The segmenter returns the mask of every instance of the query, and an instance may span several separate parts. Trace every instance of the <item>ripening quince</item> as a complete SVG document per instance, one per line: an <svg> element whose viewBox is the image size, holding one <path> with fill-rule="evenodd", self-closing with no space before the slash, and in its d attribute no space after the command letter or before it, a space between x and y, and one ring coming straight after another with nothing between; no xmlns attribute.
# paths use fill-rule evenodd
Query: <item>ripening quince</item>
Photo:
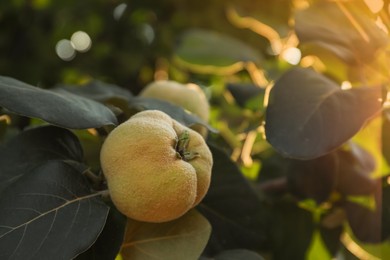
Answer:
<svg viewBox="0 0 390 260"><path fill-rule="evenodd" d="M166 101L183 108L194 114L207 123L209 120L210 113L210 109L208 101L202 89L197 85L192 83L190 84L182 84L175 81L169 80L160 80L151 83L144 88L140 94L140 96L159 99ZM203 126L195 125L191 128L198 132L204 137L207 135L207 129Z"/></svg>
<svg viewBox="0 0 390 260"><path fill-rule="evenodd" d="M209 187L213 161L211 153L202 136L196 132L179 123L163 112L154 110L146 110L138 113L117 127L109 134L102 147L101 154L101 166L106 179L111 198L117 209L130 218L141 221L150 222L163 222L175 219L183 215L200 202L205 195Z"/></svg>

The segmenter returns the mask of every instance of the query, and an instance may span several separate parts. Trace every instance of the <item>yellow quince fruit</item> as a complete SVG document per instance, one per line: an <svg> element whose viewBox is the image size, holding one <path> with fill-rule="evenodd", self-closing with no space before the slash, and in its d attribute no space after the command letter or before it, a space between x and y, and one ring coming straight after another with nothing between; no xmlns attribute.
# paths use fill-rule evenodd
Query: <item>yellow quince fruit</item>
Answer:
<svg viewBox="0 0 390 260"><path fill-rule="evenodd" d="M209 103L202 89L197 85L192 83L186 84L182 84L178 82L170 80L161 80L150 83L141 91L140 96L159 99L169 102L173 104L181 107L197 116L201 119L206 123L208 123L210 115L210 108ZM191 127L191 128L200 133L204 137L206 137L208 132L206 127L201 125L195 125Z"/></svg>
<svg viewBox="0 0 390 260"><path fill-rule="evenodd" d="M213 162L212 155L202 136L193 130L181 124L163 112L155 110L146 110L136 114L114 129L107 137L102 147L100 156L102 169L106 179L111 198L115 206L126 216L136 220L148 222L166 222L177 218L183 215L198 204L206 194L209 187Z"/></svg>

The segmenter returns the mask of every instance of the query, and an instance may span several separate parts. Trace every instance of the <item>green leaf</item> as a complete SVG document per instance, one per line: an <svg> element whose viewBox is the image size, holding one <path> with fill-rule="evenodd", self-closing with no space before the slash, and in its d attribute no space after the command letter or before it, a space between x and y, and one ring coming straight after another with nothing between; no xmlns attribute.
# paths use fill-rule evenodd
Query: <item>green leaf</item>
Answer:
<svg viewBox="0 0 390 260"><path fill-rule="evenodd" d="M256 250L264 246L267 238L268 225L268 209L250 184L244 177L237 166L229 157L226 153L214 145L208 144L213 155L213 164L211 184L206 196L198 207L199 211L209 220L213 228L210 240L205 251L205 254L212 256L224 250L239 248L252 250Z"/></svg>
<svg viewBox="0 0 390 260"><path fill-rule="evenodd" d="M272 237L272 241L270 243L273 255L272 259L278 260L291 259L305 259L306 252L309 248L312 240L312 236L316 226L314 222L312 213L297 206L293 200L283 199L275 202L272 208L272 221L270 224L270 233Z"/></svg>
<svg viewBox="0 0 390 260"><path fill-rule="evenodd" d="M72 132L76 135L80 143L83 150L84 155L84 159L83 162L94 172L98 172L100 169L100 153L101 147L104 142L104 139L99 135L95 133L91 132L87 130L73 130Z"/></svg>
<svg viewBox="0 0 390 260"><path fill-rule="evenodd" d="M97 102L90 99L75 95L69 92L64 91L60 93L35 87L9 77L0 76L0 106L1 106L13 112L24 116L38 118L55 125L67 128L80 129L101 127L107 125L117 125L117 120L113 112L105 106Z"/></svg>
<svg viewBox="0 0 390 260"><path fill-rule="evenodd" d="M377 166L374 158L369 152L365 150L361 147L354 143L350 143L350 151L340 150L338 151L339 171L338 182L336 187L339 192L344 195L350 195L354 196L361 195L369 195L373 193L377 185L377 181L371 176Z"/></svg>
<svg viewBox="0 0 390 260"><path fill-rule="evenodd" d="M217 32L200 29L192 29L185 32L179 40L179 44L175 52L178 58L190 64L206 66L210 66L223 67L230 66L238 62L244 62L251 61L259 64L262 59L260 53L244 42L226 35Z"/></svg>
<svg viewBox="0 0 390 260"><path fill-rule="evenodd" d="M346 213L348 221L352 231L356 238L363 242L372 243L377 243L381 242L382 238L382 187L380 180L376 180L375 184L376 184L373 196L374 202L374 208L369 208L357 202L353 201L353 198L349 198L345 201L344 206ZM368 195L365 199L371 199Z"/></svg>
<svg viewBox="0 0 390 260"><path fill-rule="evenodd" d="M62 259L71 259L87 249L93 244L102 230L108 213L109 208L98 198L99 194L91 194L89 186L81 173L62 161L50 161L23 176L4 191L0 198L0 258L5 259L58 259L59 255Z"/></svg>
<svg viewBox="0 0 390 260"><path fill-rule="evenodd" d="M6 134L8 126L6 121L4 120L0 120L0 140L2 140Z"/></svg>
<svg viewBox="0 0 390 260"><path fill-rule="evenodd" d="M320 225L319 230L322 240L328 251L333 257L337 255L341 246L340 236L342 235L343 230L343 226L341 225L331 228L327 228L322 225Z"/></svg>
<svg viewBox="0 0 390 260"><path fill-rule="evenodd" d="M224 251L213 257L214 260L237 260L241 259L250 260L264 260L264 258L262 257L257 253L256 252L244 249L231 249L233 250L228 250Z"/></svg>
<svg viewBox="0 0 390 260"><path fill-rule="evenodd" d="M83 152L80 144L76 136L71 132L69 130L53 126L42 126L24 131L0 147L0 193L8 185L15 181L22 176L29 173L35 168L45 162L52 160L69 160L78 162L82 162L83 158Z"/></svg>
<svg viewBox="0 0 390 260"><path fill-rule="evenodd" d="M129 101L132 96L130 92L116 85L110 84L97 80L93 80L83 85L76 85L58 84L53 90L58 91L65 90L74 94L81 96L101 102L104 102L111 99L121 99L127 101Z"/></svg>
<svg viewBox="0 0 390 260"><path fill-rule="evenodd" d="M373 59L377 51L388 44L388 40L387 36L375 23L375 19L362 1L358 4L356 1L350 2L339 2L320 1L303 10L297 12L295 18L295 29L301 43L306 43L315 44L322 48L328 49L348 63L367 62Z"/></svg>
<svg viewBox="0 0 390 260"><path fill-rule="evenodd" d="M336 186L338 179L338 165L337 156L333 153L332 153L310 160L290 160L287 177L288 188L290 192L299 198L302 199L310 198L315 200L319 204L326 201Z"/></svg>
<svg viewBox="0 0 390 260"><path fill-rule="evenodd" d="M390 237L390 187L388 182L386 180L386 186L385 184L382 190L382 200L383 198L382 209L382 240L388 240Z"/></svg>
<svg viewBox="0 0 390 260"><path fill-rule="evenodd" d="M132 111L128 109L128 103L132 96L131 92L127 90L116 85L110 84L97 80L93 80L84 85L75 85L59 84L51 90L60 93L64 93L66 94L70 92L79 96L94 100L104 104L111 108L117 116L123 112L127 117L131 115Z"/></svg>
<svg viewBox="0 0 390 260"><path fill-rule="evenodd" d="M115 259L119 251L123 241L126 223L127 218L122 214L114 207L112 206L109 213L103 230L94 244L86 251L74 259L77 260L100 260Z"/></svg>
<svg viewBox="0 0 390 260"><path fill-rule="evenodd" d="M150 110L159 110L167 114L174 119L179 122L188 127L196 125L202 125L206 127L213 132L217 132L217 131L201 119L195 115L188 112L181 107L170 103L169 102L153 98L135 97L130 100L129 104L130 108L131 108L137 111Z"/></svg>
<svg viewBox="0 0 390 260"><path fill-rule="evenodd" d="M195 210L191 210L183 216L175 220L163 223L151 223L141 222L129 219L128 220L125 238L122 248L121 253L124 259L148 259L152 258L159 259L181 259L185 256L186 259L198 259L207 243L210 235L211 229L210 225L206 219Z"/></svg>
<svg viewBox="0 0 390 260"><path fill-rule="evenodd" d="M383 156L388 164L390 165L390 116L390 111L387 109L386 108L382 121L382 127L381 131L382 135L382 150Z"/></svg>
<svg viewBox="0 0 390 260"><path fill-rule="evenodd" d="M244 108L248 108L257 111L262 111L263 109L263 102L265 93L265 89L259 87L252 84L236 83L229 83L231 84L227 84L227 88L232 95L239 106Z"/></svg>
<svg viewBox="0 0 390 260"><path fill-rule="evenodd" d="M320 232L319 230L315 230L312 235L311 244L306 254L306 259L331 259L332 257L329 252L325 245Z"/></svg>
<svg viewBox="0 0 390 260"><path fill-rule="evenodd" d="M285 156L300 159L311 159L321 156L334 150L354 136L368 120L378 113L381 109L380 99L382 98L381 87L365 87L343 90L334 82L310 69L294 68L283 75L275 84L270 94L269 104L267 108L265 129L268 142L280 153Z"/></svg>

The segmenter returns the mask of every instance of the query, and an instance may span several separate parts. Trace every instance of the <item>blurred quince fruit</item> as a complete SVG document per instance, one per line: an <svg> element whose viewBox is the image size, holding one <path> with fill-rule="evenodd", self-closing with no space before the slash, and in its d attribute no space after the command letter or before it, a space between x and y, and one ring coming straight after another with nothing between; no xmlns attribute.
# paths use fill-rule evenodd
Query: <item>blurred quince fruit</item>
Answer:
<svg viewBox="0 0 390 260"><path fill-rule="evenodd" d="M210 108L209 103L202 89L197 85L192 83L186 84L182 84L178 82L170 80L159 80L151 83L144 88L140 94L140 96L159 99L169 102L173 104L181 107L197 116L201 119L206 123L208 123L210 115ZM201 125L195 125L190 128L200 133L204 137L206 137L208 132L206 127Z"/></svg>

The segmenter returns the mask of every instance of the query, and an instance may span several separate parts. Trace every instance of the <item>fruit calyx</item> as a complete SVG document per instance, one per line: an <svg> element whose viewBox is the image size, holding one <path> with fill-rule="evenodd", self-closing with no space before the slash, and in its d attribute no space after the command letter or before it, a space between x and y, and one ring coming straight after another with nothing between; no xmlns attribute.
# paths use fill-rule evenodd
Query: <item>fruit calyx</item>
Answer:
<svg viewBox="0 0 390 260"><path fill-rule="evenodd" d="M185 161L189 161L197 157L200 157L199 153L195 152L187 151L188 146L189 144L190 138L188 130L184 130L179 136L177 140L176 141L175 147L176 153L177 158L181 159Z"/></svg>

